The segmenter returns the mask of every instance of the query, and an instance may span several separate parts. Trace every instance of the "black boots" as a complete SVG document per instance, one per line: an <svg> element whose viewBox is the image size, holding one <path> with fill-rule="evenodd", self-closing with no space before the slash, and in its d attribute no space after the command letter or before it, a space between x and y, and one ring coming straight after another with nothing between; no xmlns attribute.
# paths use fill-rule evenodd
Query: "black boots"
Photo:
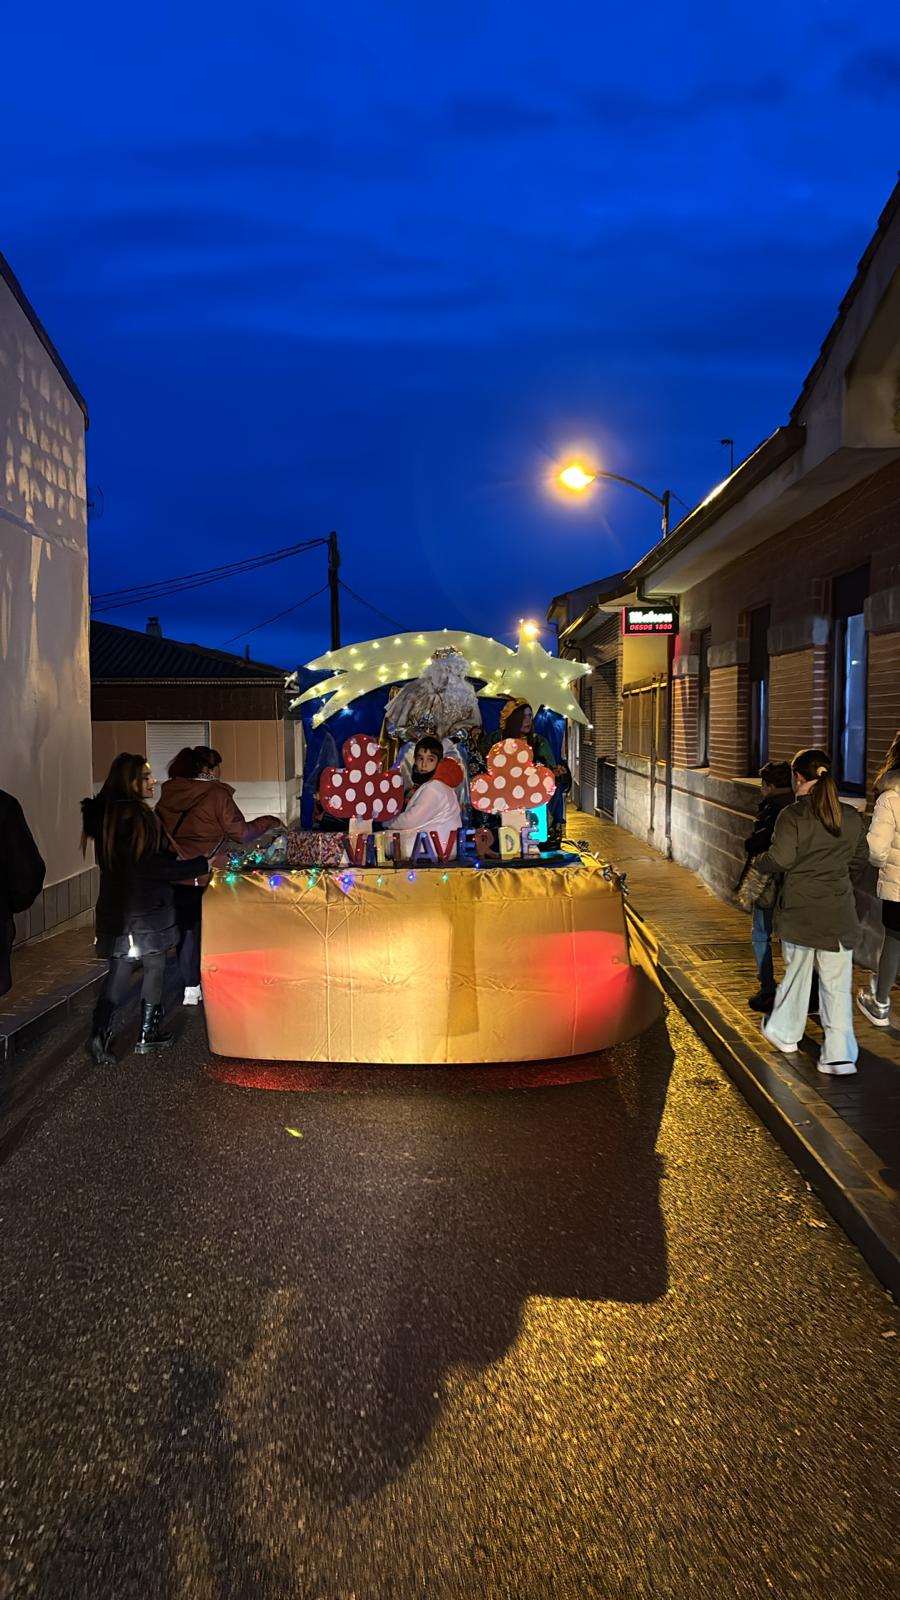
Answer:
<svg viewBox="0 0 900 1600"><path fill-rule="evenodd" d="M115 1007L109 1000L101 998L95 1007L92 1025L92 1035L88 1044L88 1052L96 1065L116 1065L116 1059L111 1050L112 1030L111 1025Z"/></svg>
<svg viewBox="0 0 900 1600"><path fill-rule="evenodd" d="M162 1032L163 1010L162 1005L143 1001L141 1009L141 1026L139 1038L135 1048L135 1053L142 1054L153 1053L166 1048L173 1042L173 1034Z"/></svg>
<svg viewBox="0 0 900 1600"><path fill-rule="evenodd" d="M775 997L775 991L767 992L761 989L748 1000L748 1007L756 1012L768 1015L773 1009Z"/></svg>
<svg viewBox="0 0 900 1600"><path fill-rule="evenodd" d="M116 1065L116 1058L111 1050L112 1023L115 1007L111 1001L101 998L95 1007L92 1025L92 1034L88 1044L88 1052L95 1065ZM143 1002L141 1009L141 1027L138 1041L135 1046L135 1052L139 1054L151 1053L167 1048L173 1041L173 1035L162 1032L163 1007L159 1004Z"/></svg>

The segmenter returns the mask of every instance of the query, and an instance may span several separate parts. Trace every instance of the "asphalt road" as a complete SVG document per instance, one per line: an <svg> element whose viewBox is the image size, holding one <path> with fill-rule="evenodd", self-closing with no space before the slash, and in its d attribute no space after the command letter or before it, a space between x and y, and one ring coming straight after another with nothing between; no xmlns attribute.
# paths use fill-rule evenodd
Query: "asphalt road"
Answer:
<svg viewBox="0 0 900 1600"><path fill-rule="evenodd" d="M211 1081L201 1017L191 1016L170 1055L94 1071L71 1061L45 1114L4 1147L0 1176L0 1595L55 1600L352 1600L554 1600L558 1597L875 1600L897 1595L900 1314L677 1013L607 1059L604 1079L546 1086L452 1089L447 1077L355 1080L351 1092L266 1092Z"/></svg>

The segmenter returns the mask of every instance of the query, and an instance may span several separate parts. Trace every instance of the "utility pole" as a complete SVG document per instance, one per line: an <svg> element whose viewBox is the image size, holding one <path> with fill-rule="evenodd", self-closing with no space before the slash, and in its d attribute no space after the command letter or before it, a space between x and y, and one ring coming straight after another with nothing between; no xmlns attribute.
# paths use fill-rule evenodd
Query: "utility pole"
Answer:
<svg viewBox="0 0 900 1600"><path fill-rule="evenodd" d="M337 534L333 530L328 537L328 582L330 597L331 649L336 650L341 648L339 578L340 559Z"/></svg>
<svg viewBox="0 0 900 1600"><path fill-rule="evenodd" d="M726 437L719 440L722 447L729 447L730 451L730 462L729 475L733 474L734 470L734 439Z"/></svg>

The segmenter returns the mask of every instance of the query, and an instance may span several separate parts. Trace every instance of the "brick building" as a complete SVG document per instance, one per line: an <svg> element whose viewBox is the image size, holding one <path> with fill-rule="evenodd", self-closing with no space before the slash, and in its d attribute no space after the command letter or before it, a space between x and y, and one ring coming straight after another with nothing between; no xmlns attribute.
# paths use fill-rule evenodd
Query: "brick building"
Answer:
<svg viewBox="0 0 900 1600"><path fill-rule="evenodd" d="M733 887L756 798L758 767L768 758L787 758L803 745L820 744L831 750L843 795L865 806L875 772L900 721L900 190L898 184L785 426L781 427L634 567L615 595L606 597L610 648L616 608L628 603L674 601L680 613L672 660L669 830L666 805L668 676L665 662L657 665L655 684L622 671L615 819L664 848L669 831L672 854L724 894ZM579 643L579 626L561 636L561 649ZM653 705L641 716L631 706L642 693Z"/></svg>

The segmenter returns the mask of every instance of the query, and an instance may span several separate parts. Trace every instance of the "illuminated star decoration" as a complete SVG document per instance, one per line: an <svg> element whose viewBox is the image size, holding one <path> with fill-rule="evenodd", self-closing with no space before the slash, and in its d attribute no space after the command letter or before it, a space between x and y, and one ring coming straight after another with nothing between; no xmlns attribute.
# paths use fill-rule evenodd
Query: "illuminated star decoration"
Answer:
<svg viewBox="0 0 900 1600"><path fill-rule="evenodd" d="M541 705L578 723L589 724L573 695L571 685L592 670L589 666L551 656L536 639L521 636L516 651L487 637L447 629L424 633L394 635L328 652L307 664L307 671L321 673L321 679L292 702L292 709L314 699L325 698L325 702L313 717L313 726L319 726L336 713L373 690L419 677L438 648L454 647L466 658L469 679L484 680L484 686L476 691L481 698L503 698L509 696L528 701L536 711Z"/></svg>

